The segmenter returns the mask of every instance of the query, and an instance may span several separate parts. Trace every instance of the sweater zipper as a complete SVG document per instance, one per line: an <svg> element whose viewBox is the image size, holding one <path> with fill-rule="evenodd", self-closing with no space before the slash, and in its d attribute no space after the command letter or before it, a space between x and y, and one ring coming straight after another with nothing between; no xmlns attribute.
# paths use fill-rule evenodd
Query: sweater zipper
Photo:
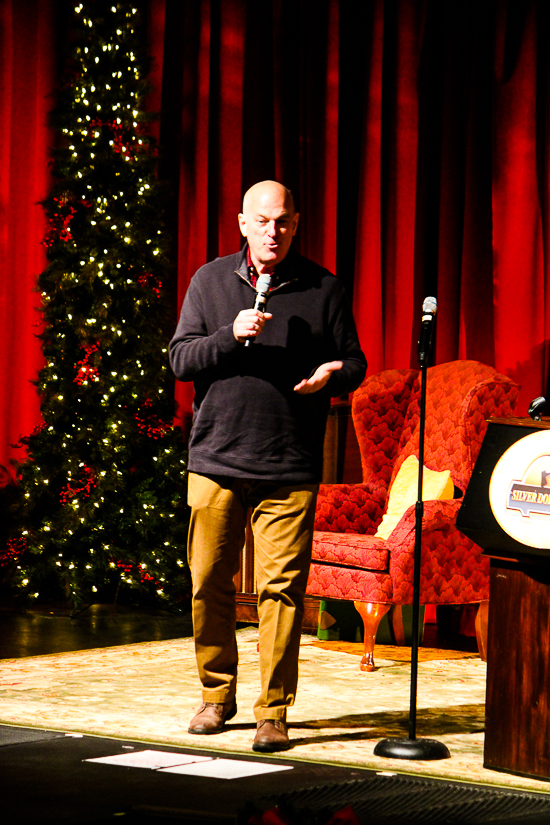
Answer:
<svg viewBox="0 0 550 825"><path fill-rule="evenodd" d="M277 291L283 287L298 280L298 278L294 278L287 281L277 285L276 287L270 288L268 295ZM237 274L241 280L242 280L255 292L257 291L246 277L245 277L237 270L235 270L235 274Z"/></svg>

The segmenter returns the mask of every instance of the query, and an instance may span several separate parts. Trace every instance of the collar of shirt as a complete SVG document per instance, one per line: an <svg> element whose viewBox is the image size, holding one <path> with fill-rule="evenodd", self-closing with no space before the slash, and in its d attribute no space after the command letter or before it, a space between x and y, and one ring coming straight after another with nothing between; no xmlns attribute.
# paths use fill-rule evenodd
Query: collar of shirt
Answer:
<svg viewBox="0 0 550 825"><path fill-rule="evenodd" d="M251 283L254 288L256 288L257 281L259 276L254 265L252 261L251 255L249 246L247 248L247 262L249 278ZM270 291L277 286L277 273L275 268L272 274L272 278L271 282Z"/></svg>

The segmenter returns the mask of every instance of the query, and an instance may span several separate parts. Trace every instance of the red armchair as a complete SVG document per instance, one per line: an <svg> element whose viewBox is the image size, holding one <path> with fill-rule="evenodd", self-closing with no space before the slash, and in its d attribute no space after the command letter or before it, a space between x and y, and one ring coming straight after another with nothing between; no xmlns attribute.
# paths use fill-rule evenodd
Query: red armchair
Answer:
<svg viewBox="0 0 550 825"><path fill-rule="evenodd" d="M353 396L352 415L361 453L363 480L361 484L321 484L317 508L312 561L307 591L309 595L336 600L353 600L363 619L365 630L365 647L361 670L374 670L374 642L379 621L391 606L412 603L413 562L415 531L415 507L409 507L386 540L374 535L384 515L391 486L405 459L414 453L418 458L420 372L416 370L390 370L367 378ZM519 385L493 368L475 361L456 361L428 368L424 465L432 471L449 471L455 487L455 499L426 501L424 507L421 579L421 604L449 604L488 603L489 559L480 555L481 549L455 529L455 519L472 472L490 416L511 416L517 401Z"/></svg>

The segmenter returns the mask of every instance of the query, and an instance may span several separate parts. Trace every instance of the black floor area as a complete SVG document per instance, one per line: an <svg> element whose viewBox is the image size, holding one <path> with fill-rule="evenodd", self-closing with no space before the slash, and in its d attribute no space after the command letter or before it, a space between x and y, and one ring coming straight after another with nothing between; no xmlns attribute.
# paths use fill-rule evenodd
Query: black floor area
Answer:
<svg viewBox="0 0 550 825"><path fill-rule="evenodd" d="M192 825L222 823L238 825L287 823L291 825L325 825L340 812L339 825L388 825L392 823L447 823L475 825L479 823L541 825L550 821L550 795L504 791L454 782L437 781L402 775L382 775L371 771L286 760L282 757L261 758L251 755L222 757L263 763L290 765L291 769L283 772L230 780L168 774L158 771L93 763L86 760L145 749L213 756L213 751L182 749L90 736L76 737L58 733L0 726L0 793L2 822L8 825L66 825L89 824L166 825L171 822Z"/></svg>
<svg viewBox="0 0 550 825"><path fill-rule="evenodd" d="M348 767L293 761L283 755L270 758L251 754L233 755L215 753L215 737L199 743L203 751L90 736L74 736L39 729L39 719L35 730L0 725L0 818L7 825L38 823L57 825L121 823L140 825L232 823L243 825L325 825L379 825L394 823L443 823L469 825L480 823L539 825L550 823L550 784L548 794L525 793L408 776L404 773L389 775ZM27 614L0 610L0 659L191 636L191 617L119 608L93 606L72 619L67 610L39 608ZM228 780L166 773L154 770L108 765L84 761L116 754L125 754L148 749L289 766L290 770ZM433 625L425 634L424 646L457 647L471 642L440 634Z"/></svg>
<svg viewBox="0 0 550 825"><path fill-rule="evenodd" d="M203 822L233 822L244 821L238 814L254 800L314 786L356 779L369 772L350 769L262 758L261 762L281 762L294 765L291 771L233 780L211 779L173 775L137 768L126 768L87 762L82 760L137 750L150 749L173 752L212 755L212 751L196 751L88 736L79 738L45 732L43 740L24 741L29 734L36 738L37 732L0 726L0 745L5 735L10 741L0 748L0 786L1 814L3 823L103 823L150 823L176 821L188 823ZM252 754L233 758L258 761ZM14 734L20 734L23 742L13 743Z"/></svg>
<svg viewBox="0 0 550 825"><path fill-rule="evenodd" d="M0 610L0 659L41 655L143 642L192 636L191 614L175 615L158 611L149 611L120 606L115 609L110 605L91 605L72 618L69 608L54 606L39 607L31 611L19 612L8 610Z"/></svg>

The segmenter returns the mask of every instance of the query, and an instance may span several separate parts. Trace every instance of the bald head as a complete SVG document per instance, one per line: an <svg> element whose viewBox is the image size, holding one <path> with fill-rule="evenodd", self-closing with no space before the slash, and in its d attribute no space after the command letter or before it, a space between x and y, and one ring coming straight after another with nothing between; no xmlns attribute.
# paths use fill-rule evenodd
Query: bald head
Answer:
<svg viewBox="0 0 550 825"><path fill-rule="evenodd" d="M247 238L252 260L258 272L272 272L275 266L286 257L297 228L299 216L295 209L292 193L281 184L275 181L268 180L257 183L245 193L243 201L243 211L239 215L239 223L242 235Z"/></svg>
<svg viewBox="0 0 550 825"><path fill-rule="evenodd" d="M267 180L255 184L246 191L243 200L243 214L266 199L273 198L282 199L290 214L294 215L295 211L294 199L291 191L281 184L275 181Z"/></svg>

